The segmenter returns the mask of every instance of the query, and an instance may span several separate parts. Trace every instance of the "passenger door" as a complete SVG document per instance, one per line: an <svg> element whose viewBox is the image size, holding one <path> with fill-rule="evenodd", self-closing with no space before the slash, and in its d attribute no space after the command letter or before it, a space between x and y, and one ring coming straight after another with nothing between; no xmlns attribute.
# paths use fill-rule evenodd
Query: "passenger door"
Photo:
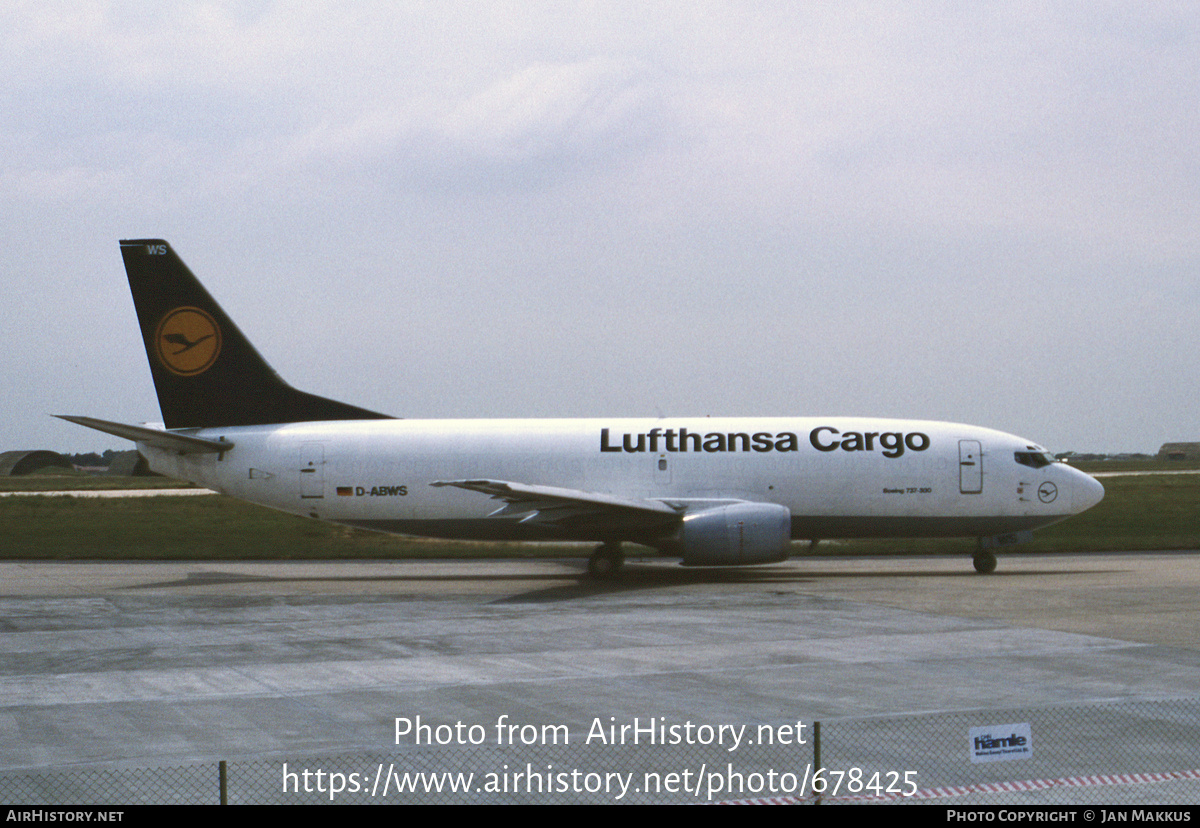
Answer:
<svg viewBox="0 0 1200 828"><path fill-rule="evenodd" d="M982 454L981 442L973 440L959 440L960 494L981 494L983 485Z"/></svg>

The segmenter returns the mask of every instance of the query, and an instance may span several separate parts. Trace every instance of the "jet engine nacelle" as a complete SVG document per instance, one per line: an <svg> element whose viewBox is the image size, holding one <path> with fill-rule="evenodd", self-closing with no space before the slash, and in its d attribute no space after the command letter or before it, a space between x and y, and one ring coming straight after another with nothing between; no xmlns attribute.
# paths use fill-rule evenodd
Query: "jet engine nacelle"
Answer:
<svg viewBox="0 0 1200 828"><path fill-rule="evenodd" d="M762 503L738 503L705 510L684 517L678 538L680 546L679 552L684 566L721 566L768 563L785 560L790 554L791 515L788 509L782 505Z"/></svg>

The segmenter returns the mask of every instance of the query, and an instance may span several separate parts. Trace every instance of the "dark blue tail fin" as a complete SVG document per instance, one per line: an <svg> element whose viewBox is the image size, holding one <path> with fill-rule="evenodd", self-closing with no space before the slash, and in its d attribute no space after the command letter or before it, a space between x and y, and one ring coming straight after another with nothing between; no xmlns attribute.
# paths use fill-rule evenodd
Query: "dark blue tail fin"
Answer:
<svg viewBox="0 0 1200 828"><path fill-rule="evenodd" d="M248 425L333 420L388 419L388 416L300 391L289 386L269 366L166 242L158 239L121 240L121 249L165 425L169 429Z"/></svg>

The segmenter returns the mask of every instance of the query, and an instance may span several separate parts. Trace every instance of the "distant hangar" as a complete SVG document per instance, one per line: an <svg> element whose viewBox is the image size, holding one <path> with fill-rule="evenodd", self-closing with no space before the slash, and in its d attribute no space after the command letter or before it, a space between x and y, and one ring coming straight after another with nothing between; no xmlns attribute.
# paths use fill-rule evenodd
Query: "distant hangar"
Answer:
<svg viewBox="0 0 1200 828"><path fill-rule="evenodd" d="M52 467L73 470L73 464L59 453L47 450L17 450L0 453L0 477L24 475Z"/></svg>
<svg viewBox="0 0 1200 828"><path fill-rule="evenodd" d="M0 477L25 475L47 470L61 469L74 472L75 468L69 459L63 455L49 450L14 450L0 453ZM135 449L112 454L111 464L103 474L125 476L145 476L151 474L146 461Z"/></svg>
<svg viewBox="0 0 1200 828"><path fill-rule="evenodd" d="M1182 442L1178 443L1164 443L1157 454L1157 459L1175 461L1195 461L1200 460L1200 442Z"/></svg>

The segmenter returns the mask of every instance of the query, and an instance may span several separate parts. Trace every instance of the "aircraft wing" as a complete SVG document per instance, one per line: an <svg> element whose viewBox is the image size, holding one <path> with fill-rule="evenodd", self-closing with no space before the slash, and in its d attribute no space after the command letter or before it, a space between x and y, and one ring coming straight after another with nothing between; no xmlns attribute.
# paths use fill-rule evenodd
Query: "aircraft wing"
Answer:
<svg viewBox="0 0 1200 828"><path fill-rule="evenodd" d="M488 517L520 517L519 523L538 524L568 532L601 527L615 534L627 535L658 534L669 529L681 519L682 511L660 501L628 498L579 490L498 480L463 480L435 481L429 485L436 487L452 486L489 495L506 503Z"/></svg>

